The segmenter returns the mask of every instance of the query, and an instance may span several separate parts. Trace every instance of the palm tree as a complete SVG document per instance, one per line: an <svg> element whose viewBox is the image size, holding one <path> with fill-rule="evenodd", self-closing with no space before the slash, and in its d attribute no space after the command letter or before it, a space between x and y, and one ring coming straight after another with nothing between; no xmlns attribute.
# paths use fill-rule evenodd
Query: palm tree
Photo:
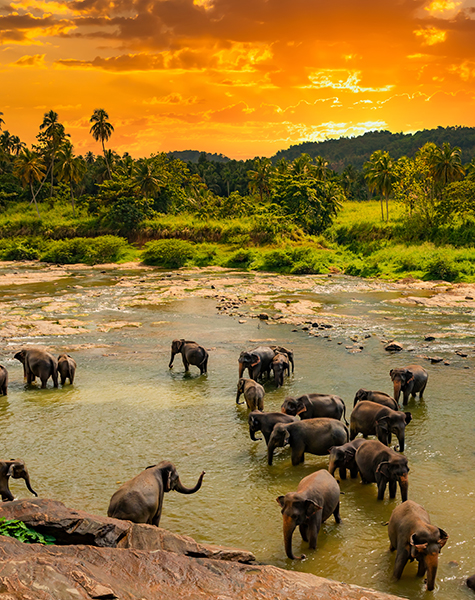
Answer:
<svg viewBox="0 0 475 600"><path fill-rule="evenodd" d="M103 109L95 109L90 119L91 127L90 132L96 141L101 141L104 155L110 179L111 175L111 170L107 158L104 142L109 140L114 130L112 124L108 121L109 117L108 113Z"/></svg>
<svg viewBox="0 0 475 600"><path fill-rule="evenodd" d="M5 123L5 121L1 117L3 116L3 112L0 112L0 130L2 129L2 125L6 124Z"/></svg>
<svg viewBox="0 0 475 600"><path fill-rule="evenodd" d="M59 179L68 182L70 187L71 202L73 213L73 218L75 215L75 203L73 191L73 184L81 182L86 170L86 165L82 159L74 156L73 148L72 144L69 143L64 145L58 157L60 162L59 173Z"/></svg>
<svg viewBox="0 0 475 600"><path fill-rule="evenodd" d="M461 157L461 149L457 147L452 148L450 144L445 142L442 147L435 147L430 156L429 163L431 174L436 182L445 187L449 183L463 178L465 174L465 170L462 164Z"/></svg>
<svg viewBox="0 0 475 600"><path fill-rule="evenodd" d="M152 156L152 158L138 160L133 180L138 186L141 192L147 199L156 195L163 183L161 175L157 170L157 165Z"/></svg>
<svg viewBox="0 0 475 600"><path fill-rule="evenodd" d="M42 159L37 153L31 151L27 148L24 148L15 160L14 169L14 175L19 178L23 186L28 187L29 185L32 197L32 201L35 205L38 217L40 218L39 208L36 199L36 195L39 190L35 194L34 189L34 184L41 181L45 174Z"/></svg>
<svg viewBox="0 0 475 600"><path fill-rule="evenodd" d="M39 135L39 139L45 143L47 149L46 154L49 154L50 162L49 170L51 179L50 192L50 197L53 197L54 172L56 154L64 141L66 136L63 125L59 122L58 115L55 111L51 110L45 114L40 129L44 132Z"/></svg>
<svg viewBox="0 0 475 600"><path fill-rule="evenodd" d="M314 168L312 164L312 158L308 154L304 153L297 157L291 164L290 169L294 175L301 176L305 176L310 175L314 173Z"/></svg>
<svg viewBox="0 0 475 600"><path fill-rule="evenodd" d="M317 180L322 181L326 181L329 174L330 169L328 167L329 163L326 159L318 155L315 159L314 173Z"/></svg>
<svg viewBox="0 0 475 600"><path fill-rule="evenodd" d="M25 143L21 141L19 137L15 135L14 135L12 136L11 137L11 152L16 156L18 156L23 149L27 147Z"/></svg>
<svg viewBox="0 0 475 600"><path fill-rule="evenodd" d="M249 181L249 187L253 192L258 191L260 196L261 204L263 201L263 196L264 194L268 195L270 191L269 179L272 168L272 164L269 158L256 158L254 161L254 170L249 170L247 174Z"/></svg>
<svg viewBox="0 0 475 600"><path fill-rule="evenodd" d="M384 219L383 196L386 201L386 223L388 220L388 199L391 192L394 179L393 166L393 162L388 152L378 150L371 155L370 160L364 165L365 177L371 190L377 190L381 196L382 221Z"/></svg>

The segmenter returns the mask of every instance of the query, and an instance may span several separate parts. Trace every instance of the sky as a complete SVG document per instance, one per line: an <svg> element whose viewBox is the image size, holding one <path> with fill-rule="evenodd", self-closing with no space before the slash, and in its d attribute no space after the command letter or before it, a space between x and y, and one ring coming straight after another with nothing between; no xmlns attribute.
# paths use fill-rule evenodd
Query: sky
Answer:
<svg viewBox="0 0 475 600"><path fill-rule="evenodd" d="M238 159L272 155L279 150L301 142L360 135L369 130L408 132L450 125L475 126L475 0L11 0L0 0L0 107L5 123L2 127L29 144L34 143L45 111L56 110L78 153L102 151L90 134L90 118L95 108L105 109L115 130L107 146L122 154L126 152L137 158L164 151L193 149L221 154Z"/></svg>

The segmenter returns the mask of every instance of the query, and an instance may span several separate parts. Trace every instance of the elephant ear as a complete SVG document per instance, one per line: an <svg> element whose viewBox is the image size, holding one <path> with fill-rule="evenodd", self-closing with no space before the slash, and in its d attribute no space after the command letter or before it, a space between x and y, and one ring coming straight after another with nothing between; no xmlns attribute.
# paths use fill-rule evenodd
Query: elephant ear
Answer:
<svg viewBox="0 0 475 600"><path fill-rule="evenodd" d="M348 462L352 461L354 458L356 453L356 449L352 447L348 447L350 448L345 449L345 461Z"/></svg>
<svg viewBox="0 0 475 600"><path fill-rule="evenodd" d="M414 379L413 373L410 371L406 371L405 376L406 374L406 384Z"/></svg>
<svg viewBox="0 0 475 600"><path fill-rule="evenodd" d="M251 366L253 367L260 363L261 361L260 357L259 356L255 354L251 354L251 361L252 359Z"/></svg>
<svg viewBox="0 0 475 600"><path fill-rule="evenodd" d="M285 432L284 441L284 446L289 444L290 440L290 433L287 429Z"/></svg>
<svg viewBox="0 0 475 600"><path fill-rule="evenodd" d="M297 416L305 412L306 412L307 409L302 398L298 398L296 401L296 416Z"/></svg>
<svg viewBox="0 0 475 600"><path fill-rule="evenodd" d="M417 543L416 534L413 534L410 539L411 552L411 556L412 555L416 553L423 553L427 550L428 544L428 542L421 543Z"/></svg>
<svg viewBox="0 0 475 600"><path fill-rule="evenodd" d="M394 371L392 368L389 373L389 374L392 380L393 377L393 373Z"/></svg>
<svg viewBox="0 0 475 600"><path fill-rule="evenodd" d="M412 414L409 412L405 412L405 423L406 425L410 423L412 420Z"/></svg>
<svg viewBox="0 0 475 600"><path fill-rule="evenodd" d="M389 433L389 418L388 416L384 416L379 419L375 422L381 431L387 434Z"/></svg>
<svg viewBox="0 0 475 600"><path fill-rule="evenodd" d="M446 543L449 536L448 535L443 529L439 528L439 532L440 538L439 536L438 544L442 550L443 547Z"/></svg>
<svg viewBox="0 0 475 600"><path fill-rule="evenodd" d="M305 513L307 517L309 517L316 513L318 510L322 510L322 507L318 505L315 501L308 499L306 499L304 504L305 508Z"/></svg>
<svg viewBox="0 0 475 600"><path fill-rule="evenodd" d="M6 474L6 477L14 477L15 464L14 463L10 465L8 470Z"/></svg>
<svg viewBox="0 0 475 600"><path fill-rule="evenodd" d="M282 495L276 498L276 501L283 509L284 505L284 498L286 498Z"/></svg>
<svg viewBox="0 0 475 600"><path fill-rule="evenodd" d="M390 472L389 463L388 461L384 461L379 464L376 470L376 473L379 473L387 479L391 478L390 477Z"/></svg>

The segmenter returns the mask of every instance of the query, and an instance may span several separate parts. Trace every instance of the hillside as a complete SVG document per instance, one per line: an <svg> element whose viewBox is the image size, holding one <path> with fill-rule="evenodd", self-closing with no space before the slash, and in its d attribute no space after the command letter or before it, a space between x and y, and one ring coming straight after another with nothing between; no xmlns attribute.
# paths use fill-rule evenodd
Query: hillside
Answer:
<svg viewBox="0 0 475 600"><path fill-rule="evenodd" d="M184 151L176 151L168 152L168 156L181 160L185 162L189 162L197 164L199 162L200 156L204 155L208 161L211 161L219 163L229 162L231 159L227 157L222 154L213 153L209 153L196 150L186 150Z"/></svg>
<svg viewBox="0 0 475 600"><path fill-rule="evenodd" d="M329 161L331 168L340 172L351 163L355 168L360 169L374 151L379 150L388 151L392 158L398 159L402 156L413 156L418 149L428 142L432 142L440 146L445 142L462 149L462 161L467 164L475 155L475 127L439 127L435 129L419 131L413 134L393 133L385 131L368 132L361 136L350 138L331 139L320 142L305 142L277 152L272 158L273 162L282 159L292 161L303 153L308 153L311 157L322 156Z"/></svg>

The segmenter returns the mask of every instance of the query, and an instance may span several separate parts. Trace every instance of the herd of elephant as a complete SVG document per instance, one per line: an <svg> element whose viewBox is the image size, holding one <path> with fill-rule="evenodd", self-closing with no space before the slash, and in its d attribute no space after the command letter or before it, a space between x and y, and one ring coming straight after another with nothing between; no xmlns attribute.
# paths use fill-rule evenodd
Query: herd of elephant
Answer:
<svg viewBox="0 0 475 600"><path fill-rule="evenodd" d="M295 491L276 498L282 510L285 551L289 559L301 559L305 556L295 557L292 550L292 537L297 525L303 539L314 550L321 525L333 514L336 522L340 523L340 486L334 476L337 469L341 480L346 479L348 470L352 478L360 474L363 483L377 483L378 500L382 500L388 485L390 498L395 498L398 484L403 502L393 510L388 525L390 549L397 550L393 576L399 580L407 561L418 560L418 577L427 574L427 590L434 590L439 554L449 536L444 530L430 523L429 515L422 506L408 499L408 459L404 456L405 428L412 420L411 413L400 410L399 401L401 394L403 407L418 393L421 400L428 381L428 372L418 364L389 371L394 390L393 397L383 392L359 389L356 393L349 424L346 418L346 408L342 399L335 395L315 393L285 398L280 412L264 412L265 389L258 381L273 372L276 385L282 386L284 375L294 371L294 356L292 350L279 346L260 346L240 354L236 404L242 394L249 410L248 423L251 440L257 441L256 434L259 430L266 441L268 464L272 465L275 448L290 445L292 466L302 463L306 452L320 456L329 455L329 470L321 469L303 478ZM184 494L193 494L201 488L205 472L201 473L195 486L189 489L183 485L173 464L167 461L149 467L121 486L111 497L107 516L158 526L161 517L164 493L174 490ZM62 355L56 360L49 352L38 349L23 349L14 356L23 363L25 380L31 384L38 376L44 389L49 376L58 387L58 371L63 385L68 377L73 384L76 362L67 355ZM191 364L199 368L201 374L207 373L208 352L195 341L173 340L169 368L173 366L174 357L180 352L186 372ZM14 500L7 484L9 477L24 479L30 492L37 495L31 487L27 469L22 461L2 461L0 465L0 492L3 501ZM8 378L5 368L0 369L0 388L6 395ZM397 437L398 447L390 448L392 434ZM468 585L475 584L474 576L468 580ZM249 378L242 377L247 368ZM367 440L372 434L378 439ZM355 439L359 432L364 437Z"/></svg>

